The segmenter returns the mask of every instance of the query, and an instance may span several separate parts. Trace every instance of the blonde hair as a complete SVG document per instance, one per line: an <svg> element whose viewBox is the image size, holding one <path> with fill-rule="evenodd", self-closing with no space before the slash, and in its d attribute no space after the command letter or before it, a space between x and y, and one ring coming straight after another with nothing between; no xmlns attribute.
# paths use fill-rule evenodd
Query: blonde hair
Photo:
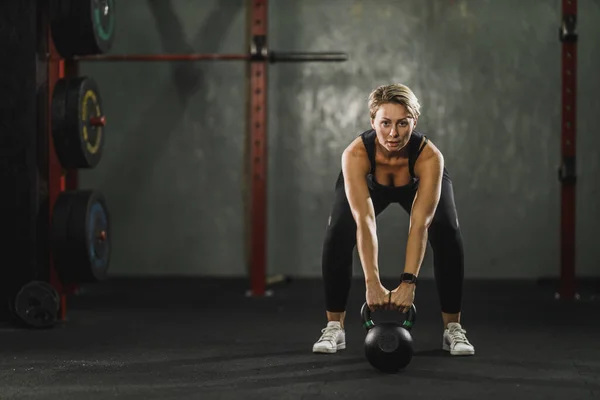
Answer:
<svg viewBox="0 0 600 400"><path fill-rule="evenodd" d="M386 103L393 103L400 104L406 107L410 115L414 118L418 118L420 114L420 110L421 106L418 99L410 88L402 84L381 85L371 92L368 99L368 105L371 119L375 118L376 113L380 106Z"/></svg>

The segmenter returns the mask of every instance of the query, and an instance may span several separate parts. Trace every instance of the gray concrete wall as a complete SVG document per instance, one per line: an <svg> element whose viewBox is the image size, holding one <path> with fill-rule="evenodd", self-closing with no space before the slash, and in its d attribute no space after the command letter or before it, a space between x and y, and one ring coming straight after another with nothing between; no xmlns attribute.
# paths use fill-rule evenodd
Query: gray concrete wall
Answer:
<svg viewBox="0 0 600 400"><path fill-rule="evenodd" d="M270 1L270 48L291 51L348 51L352 60L339 64L278 64L270 66L269 111L269 272L319 277L321 244L343 149L361 131L368 128L367 96L375 86L397 81L411 86L424 105L419 127L444 151L447 166L455 183L456 199L464 236L467 278L532 277L555 275L559 268L559 226L560 188L556 173L560 152L560 46L557 35L560 18L560 1L472 0L440 1L377 0ZM243 225L242 180L245 119L245 68L240 62L205 63L99 63L82 65L82 73L94 77L100 84L110 125L104 159L96 170L82 172L82 186L99 188L107 195L113 218L113 275L176 274L234 276L245 275ZM245 52L245 10L243 1L130 0L119 3L118 38L112 53L209 52ZM597 199L600 189L600 136L597 131L600 54L598 47L600 3L580 0L579 40L577 270L580 275L600 275L600 247L594 242L600 216ZM409 219L399 207L391 207L378 219L381 275L394 276L402 270ZM431 276L432 251L428 251L421 276Z"/></svg>

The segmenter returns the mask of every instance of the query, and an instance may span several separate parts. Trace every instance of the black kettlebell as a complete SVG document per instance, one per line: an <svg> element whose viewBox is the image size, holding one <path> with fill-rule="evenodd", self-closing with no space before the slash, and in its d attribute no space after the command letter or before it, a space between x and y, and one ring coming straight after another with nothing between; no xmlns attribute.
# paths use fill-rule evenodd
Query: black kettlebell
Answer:
<svg viewBox="0 0 600 400"><path fill-rule="evenodd" d="M395 322L383 322L376 325L371 319L371 312L366 302L365 302L361 310L361 314L363 325L367 329L367 334L365 338L365 354L367 359L372 366L382 372L389 373L395 373L405 368L411 361L413 354L413 339L410 332L416 320L416 308L414 303L409 310L406 318L402 325Z"/></svg>

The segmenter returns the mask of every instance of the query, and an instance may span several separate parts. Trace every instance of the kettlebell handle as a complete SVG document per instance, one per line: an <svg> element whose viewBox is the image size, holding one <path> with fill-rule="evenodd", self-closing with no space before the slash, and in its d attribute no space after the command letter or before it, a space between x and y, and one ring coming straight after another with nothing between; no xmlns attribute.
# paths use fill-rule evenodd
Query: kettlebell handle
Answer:
<svg viewBox="0 0 600 400"><path fill-rule="evenodd" d="M368 306L366 301L361 308L361 315L363 326L367 331L374 327L375 325L371 318L371 311ZM407 313L407 319L403 322L402 327L410 331L416 321L416 307L414 302Z"/></svg>

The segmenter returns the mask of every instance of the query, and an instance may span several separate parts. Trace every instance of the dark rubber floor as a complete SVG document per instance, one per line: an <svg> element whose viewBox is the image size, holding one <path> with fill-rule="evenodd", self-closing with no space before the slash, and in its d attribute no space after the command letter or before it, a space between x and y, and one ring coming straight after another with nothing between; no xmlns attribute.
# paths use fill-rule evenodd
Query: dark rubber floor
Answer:
<svg viewBox="0 0 600 400"><path fill-rule="evenodd" d="M299 280L273 287L274 295L268 298L245 297L246 281L231 280L154 279L150 280L115 280L86 288L80 295L69 300L68 320L51 330L41 331L18 330L6 325L1 330L0 399L32 399L89 400L114 398L133 399L376 399L380 398L433 399L519 399L568 400L600 398L600 302L594 297L595 287L576 303L555 301L553 286L542 286L534 282L467 282L463 322L477 353L472 357L452 357L441 350L442 327L435 287L433 281L422 281L417 291L418 321L413 331L417 353L406 370L396 375L384 375L373 369L365 360L363 350L364 331L360 324L359 310L364 300L364 284L358 279L352 289L347 320L347 349L332 355L315 355L310 350L325 323L321 283L316 280Z"/></svg>

